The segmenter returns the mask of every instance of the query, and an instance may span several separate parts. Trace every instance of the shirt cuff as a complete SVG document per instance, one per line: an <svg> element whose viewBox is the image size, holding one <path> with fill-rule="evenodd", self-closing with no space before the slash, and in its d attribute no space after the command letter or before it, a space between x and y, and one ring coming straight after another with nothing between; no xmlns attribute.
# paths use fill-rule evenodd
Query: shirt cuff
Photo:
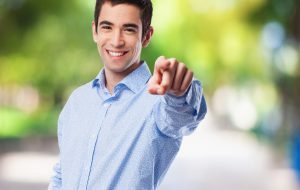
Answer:
<svg viewBox="0 0 300 190"><path fill-rule="evenodd" d="M163 97L163 102L168 105L175 106L175 107L185 105L187 103L186 100L187 97L189 93L191 86L191 84L189 88L185 93L185 94L181 96L177 96L169 93L166 93Z"/></svg>
<svg viewBox="0 0 300 190"><path fill-rule="evenodd" d="M193 107L194 111L193 115L195 116L198 115L201 110L201 106L203 109L203 105L204 106L206 110L206 106L205 102L202 102L203 98L203 91L202 86L199 80L195 80L195 78L192 82L192 83L189 88L185 94L181 96L177 96L170 94L167 93L166 95L162 96L162 102L169 106L176 107L180 107L188 105L192 107Z"/></svg>

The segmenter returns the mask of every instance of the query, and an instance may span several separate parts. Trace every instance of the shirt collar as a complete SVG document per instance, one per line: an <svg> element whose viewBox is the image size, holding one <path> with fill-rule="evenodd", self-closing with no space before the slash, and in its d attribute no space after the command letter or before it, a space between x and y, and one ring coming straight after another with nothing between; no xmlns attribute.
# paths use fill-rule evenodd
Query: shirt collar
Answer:
<svg viewBox="0 0 300 190"><path fill-rule="evenodd" d="M105 73L104 68L102 68L97 76L93 81L92 84L92 88L98 87L96 88L103 88L101 89L105 88Z"/></svg>
<svg viewBox="0 0 300 190"><path fill-rule="evenodd" d="M147 82L151 76L151 73L148 66L146 62L143 62L140 66L123 79L119 84L122 84L126 86L132 91L135 93L137 93L140 89L144 87L144 86Z"/></svg>
<svg viewBox="0 0 300 190"><path fill-rule="evenodd" d="M151 73L147 64L144 60L143 63L137 68L133 71L121 81L116 85L116 87L124 85L128 88L135 93L137 93L147 82L150 78L151 77ZM105 74L104 69L103 67L97 76L92 83L92 87L99 87L103 89L104 91L108 91L107 90L105 86Z"/></svg>

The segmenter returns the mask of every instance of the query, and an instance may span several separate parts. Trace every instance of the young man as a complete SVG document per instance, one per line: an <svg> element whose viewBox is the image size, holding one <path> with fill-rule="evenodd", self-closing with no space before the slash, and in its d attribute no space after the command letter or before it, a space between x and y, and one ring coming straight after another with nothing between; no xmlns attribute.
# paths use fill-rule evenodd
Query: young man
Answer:
<svg viewBox="0 0 300 190"><path fill-rule="evenodd" d="M152 14L152 5L150 0L96 0L95 18L92 24L93 38L97 46L104 67L93 81L80 87L73 92L60 115L58 125L58 136L60 152L60 159L54 168L55 173L49 186L50 190L62 189L69 190L82 189L95 190L153 190L157 188L179 149L183 136L192 133L206 113L206 105L202 92L202 88L199 81L193 79L193 73L182 63L173 58L158 57L152 77L146 62L139 60L142 48L148 46L154 29L150 26Z"/></svg>

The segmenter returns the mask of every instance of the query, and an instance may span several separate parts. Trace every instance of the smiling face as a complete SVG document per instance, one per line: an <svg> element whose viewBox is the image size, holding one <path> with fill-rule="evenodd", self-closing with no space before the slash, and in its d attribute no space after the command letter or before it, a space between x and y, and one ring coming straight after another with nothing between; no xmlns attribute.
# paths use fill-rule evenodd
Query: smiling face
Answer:
<svg viewBox="0 0 300 190"><path fill-rule="evenodd" d="M95 24L93 21L93 39L97 45L99 54L104 65L106 77L113 78L120 80L126 76L135 69L139 66L140 60L140 56L142 48L147 46L152 35L153 29L151 28L142 38L142 23L140 17L141 13L139 8L133 5L127 4L120 4L112 6L110 2L107 2L102 5L98 21L98 31L96 32Z"/></svg>

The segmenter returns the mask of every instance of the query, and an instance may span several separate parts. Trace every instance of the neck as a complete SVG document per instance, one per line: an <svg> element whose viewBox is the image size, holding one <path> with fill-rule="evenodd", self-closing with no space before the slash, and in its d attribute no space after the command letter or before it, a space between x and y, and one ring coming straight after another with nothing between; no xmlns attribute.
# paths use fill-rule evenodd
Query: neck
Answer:
<svg viewBox="0 0 300 190"><path fill-rule="evenodd" d="M124 78L126 77L124 76L115 76L115 75L113 76L108 73L110 72L105 72L105 85L108 90L110 94L113 94L113 90L116 85Z"/></svg>
<svg viewBox="0 0 300 190"><path fill-rule="evenodd" d="M139 67L139 65L143 62L139 62L139 63L133 65L126 70L126 71L118 73L117 72L113 72L108 69L104 68L105 70L105 85L111 95L112 93L113 95L114 87L121 81L133 71L137 68Z"/></svg>

